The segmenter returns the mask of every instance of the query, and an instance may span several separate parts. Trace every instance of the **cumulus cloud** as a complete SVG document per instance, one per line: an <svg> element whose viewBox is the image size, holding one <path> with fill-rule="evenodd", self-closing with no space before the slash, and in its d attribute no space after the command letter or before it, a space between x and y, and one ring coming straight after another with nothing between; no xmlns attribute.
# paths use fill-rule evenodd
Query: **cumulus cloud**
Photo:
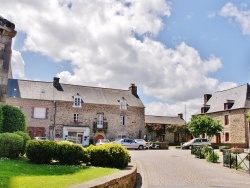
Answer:
<svg viewBox="0 0 250 188"><path fill-rule="evenodd" d="M135 0L101 0L81 1L59 0L55 1L47 0L40 1L26 0L21 1L13 0L4 1L0 0L0 11L3 16L15 23L17 31L22 31L25 35L25 40L23 46L23 50L36 52L48 57L58 62L63 61L71 62L73 72L65 71L57 73L63 83L71 83L84 85L99 86L118 88L127 88L130 83L135 83L142 91L146 96L152 96L162 102L158 102L146 104L147 109L155 109L155 114L160 112L159 107L165 107L169 113L176 112L175 115L179 113L184 104L188 105L189 101L194 101L205 93L210 93L217 90L220 86L219 81L209 76L211 73L215 72L222 67L222 63L219 58L212 56L205 59L202 59L198 51L184 42L179 43L174 48L170 48L155 39L158 34L164 26L162 20L163 17L171 15L171 6L164 0L145 0L141 1ZM179 104L172 105L167 102L179 101ZM192 103L193 109L197 109L195 104Z"/></svg>
<svg viewBox="0 0 250 188"><path fill-rule="evenodd" d="M25 73L24 69L25 63L20 52L15 50L12 50L12 57L11 61L12 71L13 77L19 79L24 79L25 77Z"/></svg>
<svg viewBox="0 0 250 188"><path fill-rule="evenodd" d="M237 24L239 25L241 29L243 34L248 35L250 35L250 12L249 8L247 11L247 7L244 5L245 6L240 6L238 7L232 3L227 3L225 6L224 5L220 11L220 14L225 17L230 18L232 22Z"/></svg>

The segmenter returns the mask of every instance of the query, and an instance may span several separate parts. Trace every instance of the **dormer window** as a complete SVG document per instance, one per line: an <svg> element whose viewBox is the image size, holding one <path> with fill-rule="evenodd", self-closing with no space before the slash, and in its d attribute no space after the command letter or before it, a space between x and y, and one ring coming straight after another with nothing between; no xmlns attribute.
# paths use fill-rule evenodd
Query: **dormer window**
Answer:
<svg viewBox="0 0 250 188"><path fill-rule="evenodd" d="M234 101L232 100L227 100L227 103L224 103L224 110L228 110L231 109L234 104Z"/></svg>
<svg viewBox="0 0 250 188"><path fill-rule="evenodd" d="M123 97L119 100L118 100L120 103L120 109L123 110L127 110L127 103L125 98Z"/></svg>
<svg viewBox="0 0 250 188"><path fill-rule="evenodd" d="M201 109L201 113L205 113L210 109L210 105L204 105Z"/></svg>
<svg viewBox="0 0 250 188"><path fill-rule="evenodd" d="M82 99L79 95L79 94L73 97L73 107L81 107L81 103Z"/></svg>

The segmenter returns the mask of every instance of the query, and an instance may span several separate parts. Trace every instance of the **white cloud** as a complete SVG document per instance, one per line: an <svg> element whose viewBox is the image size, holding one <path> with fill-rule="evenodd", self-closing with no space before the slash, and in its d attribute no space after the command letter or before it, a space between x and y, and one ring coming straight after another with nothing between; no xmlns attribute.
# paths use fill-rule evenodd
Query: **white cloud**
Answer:
<svg viewBox="0 0 250 188"><path fill-rule="evenodd" d="M169 48L158 41L154 39L163 28L162 17L170 15L171 6L164 0L145 0L141 1L135 0L102 0L80 1L61 0L57 1L45 0L41 1L25 0L21 1L13 0L4 1L0 0L0 11L3 16L15 23L17 31L25 34L25 41L23 49L29 51L37 52L57 61L67 61L71 63L73 71L71 72L66 71L57 73L63 83L71 83L84 85L101 86L119 88L126 88L131 83L135 83L142 91L145 95L154 97L162 102L158 102L147 104L151 113L155 114L160 113L159 107L163 106L170 115L174 111L176 116L184 105L191 106L193 110L188 111L193 112L199 106L189 102L201 97L205 93L211 93L217 90L220 86L219 81L209 76L209 74L215 72L223 66L219 58L212 56L206 59L202 59L198 51L184 42L178 43L174 49ZM168 104L169 101L174 102L179 100L179 104Z"/></svg>
<svg viewBox="0 0 250 188"><path fill-rule="evenodd" d="M15 50L12 50L12 57L11 61L12 71L13 77L19 79L23 79L25 78L25 74L24 69L25 63L20 52Z"/></svg>
<svg viewBox="0 0 250 188"><path fill-rule="evenodd" d="M220 14L225 17L231 18L233 22L234 23L238 24L241 28L243 34L248 35L250 35L250 10L247 10L247 8L245 4L239 7L238 7L231 3L227 3L225 6L224 5L220 11Z"/></svg>

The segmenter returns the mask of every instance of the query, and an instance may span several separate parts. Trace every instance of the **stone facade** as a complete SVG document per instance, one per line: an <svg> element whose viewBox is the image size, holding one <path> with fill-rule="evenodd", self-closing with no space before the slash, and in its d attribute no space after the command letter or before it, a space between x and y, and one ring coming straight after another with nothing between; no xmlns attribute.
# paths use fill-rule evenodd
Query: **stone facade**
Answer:
<svg viewBox="0 0 250 188"><path fill-rule="evenodd" d="M223 131L212 139L212 143L217 144L232 146L247 147L248 147L249 142L248 131L249 124L246 120L247 113L248 109L238 109L236 110L235 110L220 112L208 114L210 116L214 119L219 121L223 127ZM225 124L225 115L229 116L228 117L228 124ZM228 139L227 140L226 135L228 135Z"/></svg>

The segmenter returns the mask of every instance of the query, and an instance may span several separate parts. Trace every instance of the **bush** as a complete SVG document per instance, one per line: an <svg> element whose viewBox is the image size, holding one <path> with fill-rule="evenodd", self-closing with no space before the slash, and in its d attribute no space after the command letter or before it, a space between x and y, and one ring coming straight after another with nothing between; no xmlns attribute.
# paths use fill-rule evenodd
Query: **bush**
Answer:
<svg viewBox="0 0 250 188"><path fill-rule="evenodd" d="M233 154L229 153L225 153L223 158L224 158L224 164L225 166L230 167L231 165L232 168L236 168L236 156Z"/></svg>
<svg viewBox="0 0 250 188"><path fill-rule="evenodd" d="M62 141L57 143L56 155L55 156L56 160L57 160L62 164L66 164L70 165L79 164L82 162L80 161L86 160L86 151L82 146L74 144L74 143L66 141Z"/></svg>
<svg viewBox="0 0 250 188"><path fill-rule="evenodd" d="M15 158L20 157L18 156L22 153L23 147L23 145L24 141L22 137L16 134L12 133L3 133L1 134L0 135L0 157Z"/></svg>
<svg viewBox="0 0 250 188"><path fill-rule="evenodd" d="M206 160L209 162L217 163L219 159L219 156L217 152L215 152L211 151L213 152L208 152L206 156Z"/></svg>
<svg viewBox="0 0 250 188"><path fill-rule="evenodd" d="M21 155L24 155L26 150L26 146L28 141L31 140L30 136L28 134L21 131L17 131L13 133L18 135L21 136L22 136L23 140L23 145Z"/></svg>
<svg viewBox="0 0 250 188"><path fill-rule="evenodd" d="M34 140L30 140L29 142L28 140L26 154L30 161L34 163L41 164L50 164L55 155L55 154L57 143L53 141L48 140L44 141Z"/></svg>
<svg viewBox="0 0 250 188"><path fill-rule="evenodd" d="M122 146L118 144L109 143L109 144L100 145L100 146L91 147L90 152L90 159L91 165L96 166L106 167L119 168L123 168L127 167L129 162L130 162L130 156L128 151Z"/></svg>

